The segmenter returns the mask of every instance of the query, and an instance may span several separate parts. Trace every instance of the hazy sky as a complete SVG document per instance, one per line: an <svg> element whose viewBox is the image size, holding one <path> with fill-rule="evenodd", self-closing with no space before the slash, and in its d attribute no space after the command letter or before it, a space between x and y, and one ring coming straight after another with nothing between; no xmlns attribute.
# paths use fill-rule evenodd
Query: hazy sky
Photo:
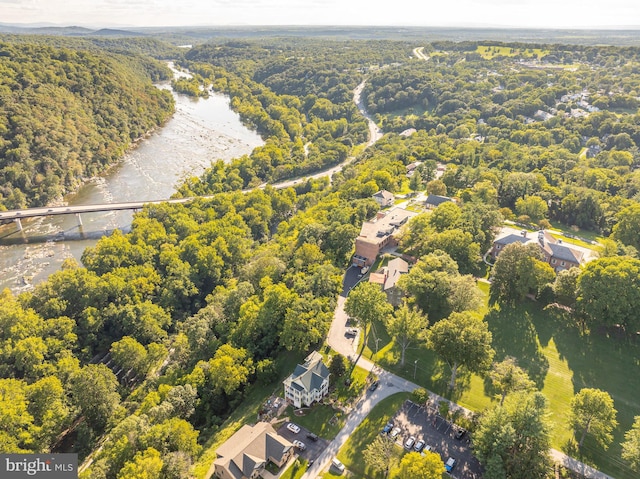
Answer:
<svg viewBox="0 0 640 479"><path fill-rule="evenodd" d="M580 27L640 26L640 7L636 0L385 0L0 0L0 23L28 23L43 22L67 25L106 26L244 25L363 25L552 27Z"/></svg>

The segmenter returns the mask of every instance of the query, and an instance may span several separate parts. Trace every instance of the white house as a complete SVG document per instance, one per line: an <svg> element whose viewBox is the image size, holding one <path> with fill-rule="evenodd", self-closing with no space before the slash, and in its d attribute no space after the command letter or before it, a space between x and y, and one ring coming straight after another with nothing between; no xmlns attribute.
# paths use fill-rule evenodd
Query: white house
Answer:
<svg viewBox="0 0 640 479"><path fill-rule="evenodd" d="M390 192L386 190L380 190L373 195L373 199L379 204L381 208L392 206L394 203L395 199L394 195Z"/></svg>
<svg viewBox="0 0 640 479"><path fill-rule="evenodd" d="M297 409L303 406L310 406L313 402L318 401L328 394L330 372L323 362L322 357L317 351L313 351L305 360L303 365L298 364L292 374L283 382L284 386L284 396L287 402L292 403Z"/></svg>

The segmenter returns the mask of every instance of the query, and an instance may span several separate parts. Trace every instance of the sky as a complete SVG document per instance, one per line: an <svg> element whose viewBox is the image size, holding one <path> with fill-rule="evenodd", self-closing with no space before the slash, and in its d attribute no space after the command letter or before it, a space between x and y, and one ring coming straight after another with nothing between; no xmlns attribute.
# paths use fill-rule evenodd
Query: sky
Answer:
<svg viewBox="0 0 640 479"><path fill-rule="evenodd" d="M640 27L640 7L637 0L239 0L0 0L0 23L41 23L95 27L118 26L267 25L380 25L403 26L464 26L487 27L602 28L631 26Z"/></svg>

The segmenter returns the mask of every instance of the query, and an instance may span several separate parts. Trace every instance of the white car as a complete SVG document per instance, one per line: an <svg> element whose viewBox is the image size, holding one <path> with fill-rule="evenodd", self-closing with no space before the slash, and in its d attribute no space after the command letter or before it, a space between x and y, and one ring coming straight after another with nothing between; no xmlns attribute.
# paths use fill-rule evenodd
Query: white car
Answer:
<svg viewBox="0 0 640 479"><path fill-rule="evenodd" d="M394 427L396 428L393 428L390 434L390 437L395 439L401 431L402 430L398 427Z"/></svg>
<svg viewBox="0 0 640 479"><path fill-rule="evenodd" d="M406 441L404 445L404 448L408 450L411 450L414 444L416 439L414 436L410 436Z"/></svg>
<svg viewBox="0 0 640 479"><path fill-rule="evenodd" d="M287 427L288 430L296 434L300 432L300 427L293 423L288 423L286 427Z"/></svg>
<svg viewBox="0 0 640 479"><path fill-rule="evenodd" d="M293 446L302 451L306 449L306 445L301 441L297 440L295 440L292 442Z"/></svg>

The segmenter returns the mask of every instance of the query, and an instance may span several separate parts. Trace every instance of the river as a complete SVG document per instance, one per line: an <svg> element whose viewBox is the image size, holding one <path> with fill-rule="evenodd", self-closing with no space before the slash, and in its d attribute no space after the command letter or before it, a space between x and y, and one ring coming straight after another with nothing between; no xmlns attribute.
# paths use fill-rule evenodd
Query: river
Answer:
<svg viewBox="0 0 640 479"><path fill-rule="evenodd" d="M139 143L137 147L126 154L120 163L103 176L90 181L80 188L78 192L64 199L70 205L81 205L118 202L157 200L169 198L184 178L198 176L214 161L221 159L226 161L249 153L263 142L259 135L245 127L237 114L230 109L228 97L215 93L206 99L196 99L174 93L176 112L168 122ZM8 288L17 293L31 288L59 269L64 259L73 257L79 260L85 248L95 245L98 239L116 229L129 231L133 214L130 210L104 213L87 213L82 215L82 227L73 214L22 220L24 229L21 233L12 225L0 227L0 290ZM166 84L160 88L171 88Z"/></svg>

